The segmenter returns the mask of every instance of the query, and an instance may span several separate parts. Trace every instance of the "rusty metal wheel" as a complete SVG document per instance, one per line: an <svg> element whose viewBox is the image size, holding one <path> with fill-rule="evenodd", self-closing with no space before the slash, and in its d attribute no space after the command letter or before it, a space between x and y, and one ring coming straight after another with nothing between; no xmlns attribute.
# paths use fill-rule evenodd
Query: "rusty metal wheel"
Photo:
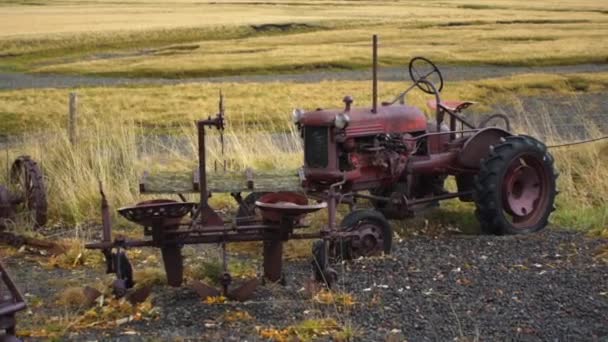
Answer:
<svg viewBox="0 0 608 342"><path fill-rule="evenodd" d="M11 168L10 177L11 185L10 190L15 199L16 206L15 211L17 215L24 215L27 221L33 223L35 227L43 226L47 221L47 204L46 191L42 172L37 163L28 156L20 156L14 162Z"/></svg>
<svg viewBox="0 0 608 342"><path fill-rule="evenodd" d="M330 247L331 257L346 260L362 257L376 256L382 254L389 254L392 247L392 229L389 223L384 216L380 212L373 210L366 209L352 211L343 219L340 226L340 230L355 233L353 237L340 241L334 242Z"/></svg>
<svg viewBox="0 0 608 342"><path fill-rule="evenodd" d="M475 200L477 208L477 216L484 232L498 234L521 234L539 231L547 225L549 216L554 209L554 201L556 194L556 182L557 174L554 169L553 158L543 143L531 137L525 136L512 136L506 138L503 143L494 147L488 156L482 163L479 173L475 179Z"/></svg>

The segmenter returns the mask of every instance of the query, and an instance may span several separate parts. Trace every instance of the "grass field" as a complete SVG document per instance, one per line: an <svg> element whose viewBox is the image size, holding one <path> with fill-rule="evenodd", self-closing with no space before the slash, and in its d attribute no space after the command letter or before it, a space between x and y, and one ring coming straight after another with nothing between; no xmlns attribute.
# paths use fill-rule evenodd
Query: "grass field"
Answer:
<svg viewBox="0 0 608 342"><path fill-rule="evenodd" d="M544 1L530 2L509 0L489 2L478 0L430 1L263 1L219 1L209 2L187 1L130 1L125 3L96 1L30 1L7 1L0 3L0 69L52 73L164 77L238 75L256 73L266 74L324 69L358 69L369 65L369 45L371 33L378 33L381 38L381 65L402 65L413 56L424 55L440 63L464 64L531 65L591 63L607 63L608 49L608 3L596 1Z"/></svg>
<svg viewBox="0 0 608 342"><path fill-rule="evenodd" d="M32 120L18 129L23 134L29 126L30 134L33 126L40 130L40 136L28 134L23 145L10 150L11 157L23 153L30 154L44 166L48 181L51 200L50 210L55 222L78 224L98 218L98 179L103 181L111 202L116 207L138 201L138 178L144 169L163 167L189 172L196 164L196 139L193 121L216 111L217 89L223 87L226 100L228 125L226 157L235 161L236 168L254 167L261 172L278 168L293 170L301 166L302 154L298 136L290 122L290 109L300 103L336 106L343 94L353 94L364 103L369 103L369 82L327 82L319 84L230 84L119 88L80 88L80 141L75 147L69 143L65 127L61 123L66 122L67 91L53 89L4 92L0 93L2 108L21 108L13 117L15 122L27 116ZM556 225L607 233L608 203L603 195L608 189L605 175L608 168L607 144L597 143L554 151L561 174L559 180L562 193L558 198L559 209L553 217ZM445 98L456 98L471 93L469 99L489 101L481 111L497 101L516 101L523 95L572 94L581 88L605 92L608 86L607 75L578 74L565 76L545 75L523 75L510 78L448 84ZM550 145L567 139L556 134L550 112L532 113L544 119L533 122L521 121L515 131L536 136L542 131L549 134L545 139ZM453 202L445 207L446 211L435 220L440 225L474 225L472 206ZM142 136L151 133L165 132L168 127L180 140L172 141L144 140L145 153L141 151ZM271 138L271 132L290 132L290 148L286 149ZM382 85L385 97L403 87L400 82ZM222 207L230 206L228 196L214 196L215 204ZM222 158L216 145L210 149L210 164ZM425 99L419 95L409 97L410 102L421 105ZM589 124L589 136L601 135ZM160 124L154 127L153 121L158 119ZM2 122L10 122L8 115Z"/></svg>
<svg viewBox="0 0 608 342"><path fill-rule="evenodd" d="M317 107L328 108L338 108L342 106L342 98L348 94L354 96L356 106L369 106L371 101L370 81L326 81L314 84L302 83L247 83L191 84L170 86L114 87L83 88L76 90L79 95L80 120L85 121L93 118L111 121L134 122L146 133L181 133L184 125L188 126L194 121L217 111L218 90L222 89L226 97L227 116L232 129L244 132L252 130L285 131L291 127L291 113L294 108L313 109ZM496 103L510 101L516 97L544 94L574 94L581 91L606 91L608 87L608 73L551 75L533 74L486 80L448 83L442 93L443 99L466 99L480 102L470 109L474 112L488 113ZM50 126L67 126L68 89L32 89L0 92L0 132L7 134L20 134L46 130ZM380 82L380 100L390 100L407 86L405 82ZM423 107L428 97L419 92L412 92L407 102Z"/></svg>

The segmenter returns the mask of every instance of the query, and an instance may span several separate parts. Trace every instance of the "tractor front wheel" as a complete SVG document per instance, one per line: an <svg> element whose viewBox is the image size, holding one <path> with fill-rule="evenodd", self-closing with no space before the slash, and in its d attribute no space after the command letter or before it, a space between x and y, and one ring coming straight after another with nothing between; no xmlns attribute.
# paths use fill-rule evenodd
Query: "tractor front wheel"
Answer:
<svg viewBox="0 0 608 342"><path fill-rule="evenodd" d="M352 211L344 217L340 225L340 230L352 233L352 237L341 241L335 241L330 245L331 257L346 260L355 259L359 257L363 257L376 256L382 254L390 254L392 246L392 236L393 232L391 226L382 213L374 210L364 209Z"/></svg>
<svg viewBox="0 0 608 342"><path fill-rule="evenodd" d="M475 186L474 197L476 205L476 213L483 232L501 235L506 234L522 234L535 232L542 229L547 225L549 216L553 210L556 193L556 182L557 174L554 168L554 160L543 143L529 136L510 136L505 138L504 142L492 148L487 158L482 161L479 172L475 179Z"/></svg>

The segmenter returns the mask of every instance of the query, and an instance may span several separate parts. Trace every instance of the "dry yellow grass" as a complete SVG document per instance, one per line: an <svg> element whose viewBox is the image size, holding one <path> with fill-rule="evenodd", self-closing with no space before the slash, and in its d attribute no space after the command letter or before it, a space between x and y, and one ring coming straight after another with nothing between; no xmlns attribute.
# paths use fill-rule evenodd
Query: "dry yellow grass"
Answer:
<svg viewBox="0 0 608 342"><path fill-rule="evenodd" d="M150 133L182 133L185 125L190 130L194 121L217 111L218 90L222 89L226 97L226 112L230 127L237 131L284 131L291 128L291 113L294 108L312 109L317 107L328 108L340 108L343 96L349 94L355 97L355 106L365 106L371 103L371 85L369 81L325 81L313 84L299 83L251 83L189 84L173 86L94 88L78 88L80 119L85 127L87 120L113 121L118 123L135 123L138 129ZM534 74L478 81L448 83L442 93L444 99L465 99L479 101L472 111L488 111L491 104L513 96L524 96L550 92L555 93L570 93L582 87L589 91L600 91L608 89L608 73L557 75ZM66 127L69 90L57 89L28 89L30 90L0 91L0 131L9 134L46 130L50 126ZM405 78L403 82L380 82L380 99L390 100L407 86ZM419 92L413 92L407 101L423 107L427 98Z"/></svg>
<svg viewBox="0 0 608 342"><path fill-rule="evenodd" d="M400 65L414 55L425 55L439 62L460 63L529 64L571 64L581 62L605 63L608 52L608 41L602 38L608 35L608 5L594 1L554 1L546 0L534 2L508 1L404 1L281 1L257 2L137 1L124 4L95 1L50 1L41 6L5 5L0 13L0 54L9 56L0 61L0 66L38 72L55 72L85 74L180 77L256 73L289 72L323 68L359 68L369 64L369 40L372 33L380 34L383 64ZM311 27L296 26L286 30L256 30L249 25L294 23Z"/></svg>
<svg viewBox="0 0 608 342"><path fill-rule="evenodd" d="M543 1L525 2L513 0L501 1L466 0L452 1L427 1L423 2L410 0L392 1L290 1L274 0L262 2L248 1L222 1L204 2L193 0L172 1L168 0L116 2L77 0L46 0L39 3L31 1L8 1L0 4L0 36L6 37L91 32L111 32L123 30L225 25L236 25L291 21L295 18L304 21L353 19L386 21L395 19L422 22L459 18L465 20L501 19L520 19L534 13L537 19L545 19L559 16L574 20L595 13L599 19L608 9L606 4L592 0Z"/></svg>
<svg viewBox="0 0 608 342"><path fill-rule="evenodd" d="M38 138L26 138L25 145L11 149L11 156L23 153L30 154L43 165L49 183L50 209L53 220L77 223L99 219L98 180L102 180L111 204L116 207L138 201L138 178L142 170L169 167L176 170L191 170L196 161L196 141L193 121L216 111L217 89L223 87L226 98L228 124L226 157L235 161L238 169L250 166L263 171L274 168L296 169L303 162L298 134L291 129L289 145L279 146L269 133L289 129L291 108L303 105L329 107L337 107L344 94L354 94L360 106L369 102L369 82L326 82L319 84L243 84L189 85L135 88L81 88L81 139L76 148L70 145L64 128L55 122L65 121L67 90L15 91L0 93L0 106L14 112L3 119L6 124L10 118L31 120L17 131L29 130L36 121L44 131ZM607 203L601 196L606 190L605 171L608 167L602 143L556 151L557 167L563 172L559 180L563 192L559 199L561 209L554 217L556 224L588 229L605 230ZM463 98L485 101L516 101L517 96L536 94L567 94L582 86L590 90L606 90L608 83L606 74L579 74L575 75L524 75L516 77L448 85L443 98ZM141 137L157 119L163 125L176 125L174 132L180 134L178 140L161 142L155 139L147 140ZM383 98L387 98L403 87L403 83L381 83ZM221 158L216 140L210 138L210 163ZM410 97L410 102L421 106L425 98L418 94ZM519 131L534 134L534 126L528 125ZM142 142L148 149L143 155L138 147ZM227 199L214 196L224 207ZM583 220L578 216L580 212L586 213ZM551 113L536 113L543 116Z"/></svg>

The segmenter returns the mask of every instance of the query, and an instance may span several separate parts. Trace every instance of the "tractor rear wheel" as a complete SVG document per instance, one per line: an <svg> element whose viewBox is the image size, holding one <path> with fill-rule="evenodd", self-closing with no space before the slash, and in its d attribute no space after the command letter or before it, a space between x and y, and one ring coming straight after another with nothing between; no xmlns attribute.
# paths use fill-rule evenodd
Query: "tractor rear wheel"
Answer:
<svg viewBox="0 0 608 342"><path fill-rule="evenodd" d="M505 137L504 142L491 148L489 155L481 163L480 170L475 179L474 199L476 204L476 214L481 226L482 232L501 235L506 234L522 234L535 232L542 229L547 225L549 216L554 209L554 202L556 194L556 182L557 174L554 168L554 159L543 143L531 137L522 135Z"/></svg>

